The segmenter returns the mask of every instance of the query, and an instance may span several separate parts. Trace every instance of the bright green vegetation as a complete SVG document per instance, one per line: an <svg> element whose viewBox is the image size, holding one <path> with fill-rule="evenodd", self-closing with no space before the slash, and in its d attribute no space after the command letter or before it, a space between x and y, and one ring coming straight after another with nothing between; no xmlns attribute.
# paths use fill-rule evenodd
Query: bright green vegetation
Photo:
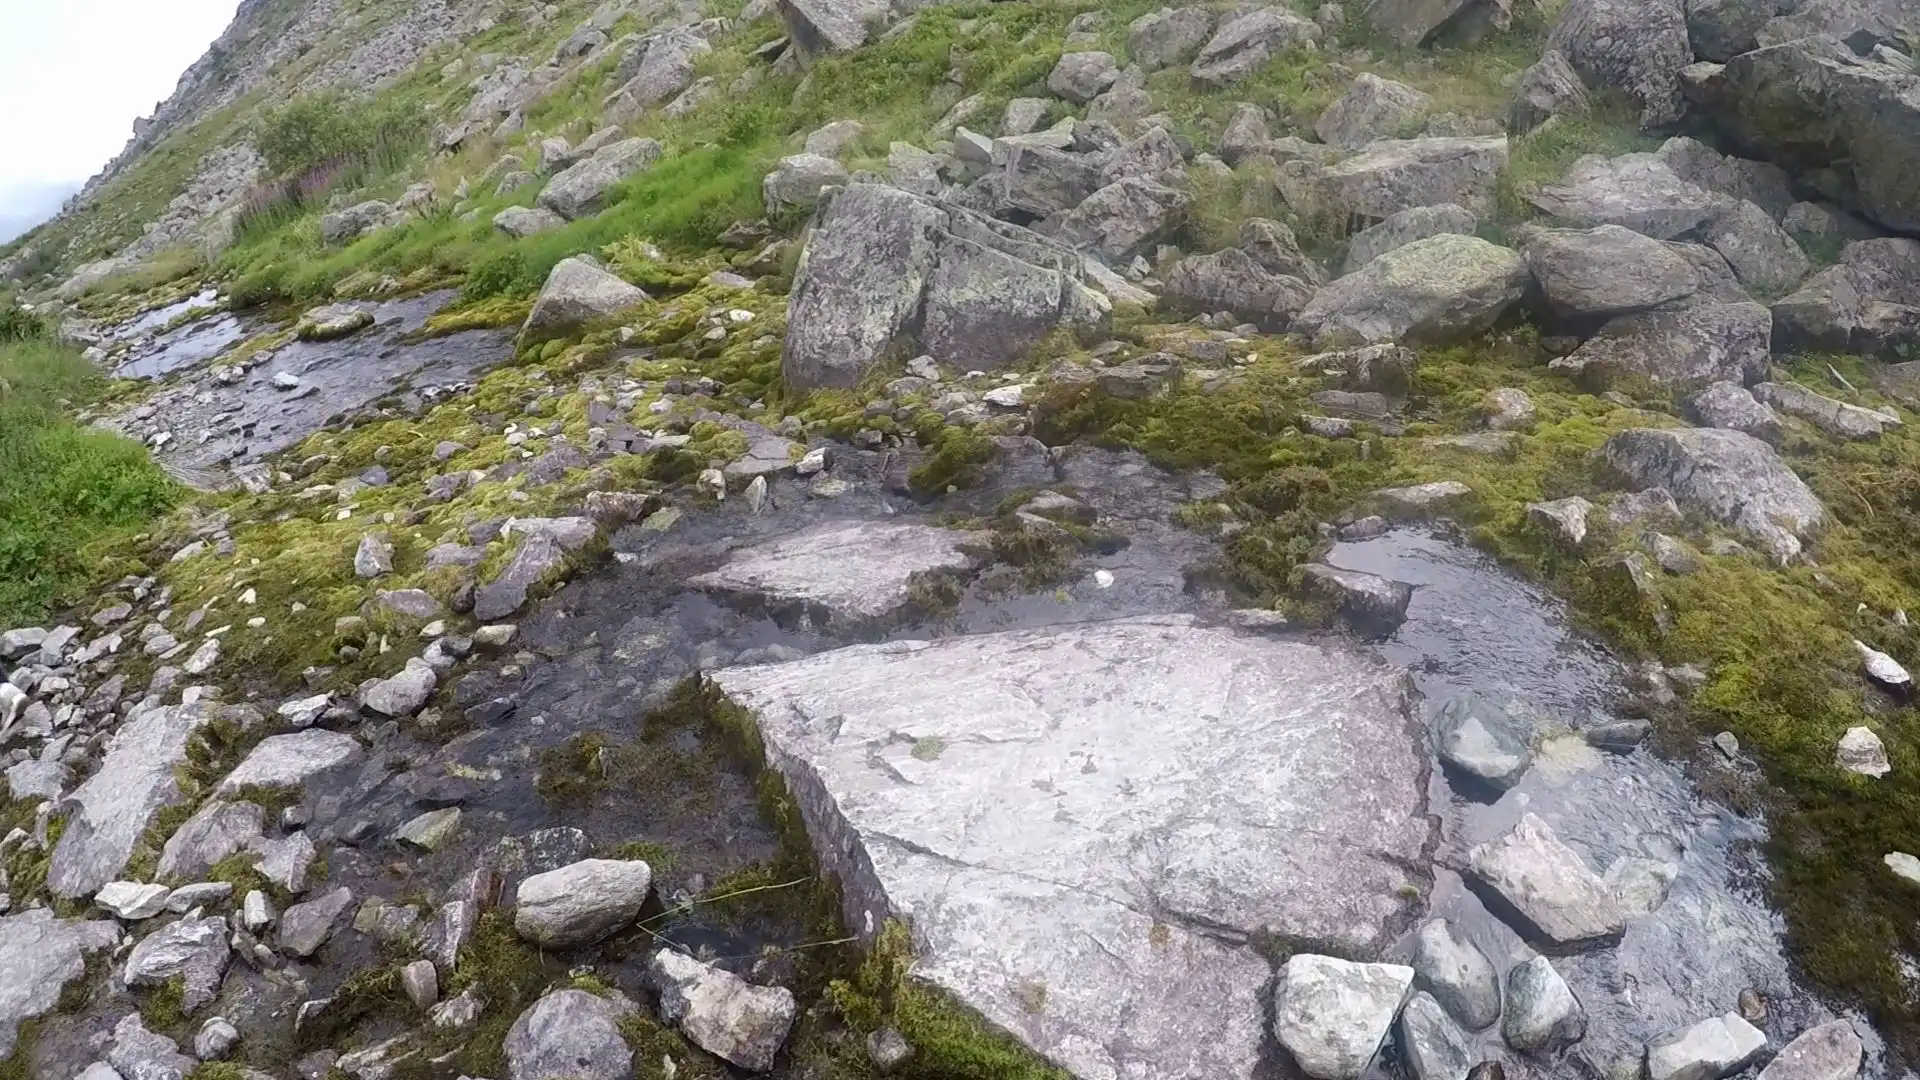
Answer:
<svg viewBox="0 0 1920 1080"><path fill-rule="evenodd" d="M111 433L81 427L68 418L63 406L89 403L103 386L99 375L75 350L39 340L0 345L0 625L29 625L57 604L78 603L100 567L99 551L143 527L176 499L176 488L138 445Z"/></svg>

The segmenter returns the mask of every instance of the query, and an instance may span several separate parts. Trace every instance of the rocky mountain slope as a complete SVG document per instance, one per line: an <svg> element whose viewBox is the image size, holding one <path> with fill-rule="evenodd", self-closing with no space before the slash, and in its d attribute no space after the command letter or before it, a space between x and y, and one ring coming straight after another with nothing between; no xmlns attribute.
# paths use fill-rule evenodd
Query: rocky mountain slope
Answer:
<svg viewBox="0 0 1920 1080"><path fill-rule="evenodd" d="M878 0L551 3L247 0L230 29L74 205L0 259L0 414L48 435L0 442L0 495L0 561L33 581L0 593L0 1077L56 1078L1105 1078L1894 1077L1920 1063L1919 776L1911 668L1920 658L1920 433L1920 78L1903 1L1381 0L1367 5L896 4Z"/></svg>

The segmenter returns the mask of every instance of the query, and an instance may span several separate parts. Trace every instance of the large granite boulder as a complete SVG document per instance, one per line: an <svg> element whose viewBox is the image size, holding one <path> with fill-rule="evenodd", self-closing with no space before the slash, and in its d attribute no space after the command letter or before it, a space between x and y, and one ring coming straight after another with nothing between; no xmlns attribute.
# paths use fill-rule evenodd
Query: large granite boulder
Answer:
<svg viewBox="0 0 1920 1080"><path fill-rule="evenodd" d="M688 579L689 586L763 610L778 612L807 611L819 621L857 625L886 620L911 604L915 581L925 575L961 575L971 570L975 560L962 549L965 534L909 522L856 521L821 524L736 551L723 566Z"/></svg>
<svg viewBox="0 0 1920 1080"><path fill-rule="evenodd" d="M1325 109L1314 125L1314 130L1323 143L1349 150L1359 149L1381 138L1399 138L1415 133L1433 106L1432 96L1405 84L1362 72L1344 94Z"/></svg>
<svg viewBox="0 0 1920 1080"><path fill-rule="evenodd" d="M1184 257L1168 272L1161 296L1177 308L1209 314L1223 310L1272 332L1283 332L1314 294L1313 286L1300 278L1271 271L1241 248L1229 248L1216 253Z"/></svg>
<svg viewBox="0 0 1920 1080"><path fill-rule="evenodd" d="M1772 323L1768 310L1750 302L1703 303L1675 310L1643 311L1615 317L1572 353L1553 361L1549 367L1601 384L1622 379L1691 386L1726 380L1747 383L1763 378L1768 368Z"/></svg>
<svg viewBox="0 0 1920 1080"><path fill-rule="evenodd" d="M1411 987L1413 969L1395 964L1357 963L1327 956L1299 953L1290 957L1280 970L1275 989L1274 1036L1306 1074L1319 1080L1358 1080L1372 1062Z"/></svg>
<svg viewBox="0 0 1920 1080"><path fill-rule="evenodd" d="M113 947L120 941L120 929L112 920L88 922L61 920L48 908L39 908L0 918L0 982L0 1061L13 1054L21 1024L53 1012L66 985L85 976L87 956Z"/></svg>
<svg viewBox="0 0 1920 1080"><path fill-rule="evenodd" d="M65 804L67 826L51 856L47 877L47 887L57 898L85 898L120 875L155 812L181 798L175 770L186 763L189 739L209 719L204 706L160 706L134 712L110 739L100 769L68 797Z"/></svg>
<svg viewBox="0 0 1920 1080"><path fill-rule="evenodd" d="M1560 183L1541 186L1525 195L1529 202L1548 215L1575 226L1618 225L1656 239L1673 239L1700 228L1724 202L1726 198L1682 179L1655 153L1632 153L1609 159L1600 155L1586 155L1577 160Z"/></svg>
<svg viewBox="0 0 1920 1080"><path fill-rule="evenodd" d="M1920 186L1912 179L1920 173L1920 73L1858 57L1833 38L1810 37L1758 49L1733 57L1707 91L1708 108L1738 139L1791 171L1829 170L1849 205L1892 231L1920 232Z"/></svg>
<svg viewBox="0 0 1920 1080"><path fill-rule="evenodd" d="M1573 319L1620 314L1668 304L1695 293L1700 281L1692 264L1661 242L1614 224L1583 230L1541 230L1528 238L1524 251L1547 308L1556 316Z"/></svg>
<svg viewBox="0 0 1920 1080"><path fill-rule="evenodd" d="M1641 106L1641 126L1648 128L1668 127L1679 120L1683 111L1680 71L1694 61L1689 41L1683 0L1569 0L1548 37L1548 47L1563 54L1589 87L1610 87L1627 93Z"/></svg>
<svg viewBox="0 0 1920 1080"><path fill-rule="evenodd" d="M801 58L848 52L862 46L890 15L892 6L889 0L776 0L775 5L787 27L794 47Z"/></svg>
<svg viewBox="0 0 1920 1080"><path fill-rule="evenodd" d="M1294 329L1311 336L1318 348L1401 342L1444 346L1482 333L1524 295L1529 277L1525 262L1519 254L1476 237L1444 234L1422 239L1385 254L1320 290L1296 316Z"/></svg>
<svg viewBox="0 0 1920 1080"><path fill-rule="evenodd" d="M1139 17L1129 24L1128 57L1149 72L1187 62L1211 36L1215 25L1214 13L1203 7L1185 7L1174 9L1164 7Z"/></svg>
<svg viewBox="0 0 1920 1080"><path fill-rule="evenodd" d="M1906 238L1885 238L1855 242L1846 248L1839 263L1812 275L1799 289L1771 305L1775 339L1782 348L1846 350L1887 359L1902 357L1920 342L1920 241Z"/></svg>
<svg viewBox="0 0 1920 1080"><path fill-rule="evenodd" d="M522 327L522 334L536 335L560 333L594 319L609 316L634 307L649 300L644 291L582 257L569 257L555 265Z"/></svg>
<svg viewBox="0 0 1920 1080"><path fill-rule="evenodd" d="M615 185L651 167L662 155L662 147L655 139L632 138L607 145L553 177L539 195L537 204L569 220L594 215L604 209L607 192Z"/></svg>
<svg viewBox="0 0 1920 1080"><path fill-rule="evenodd" d="M1511 18L1511 4L1506 0L1367 0L1360 7L1366 18L1375 29L1403 47L1463 44L1471 44L1490 31L1507 28Z"/></svg>
<svg viewBox="0 0 1920 1080"><path fill-rule="evenodd" d="M1321 36L1321 30L1315 23L1280 7L1258 7L1227 19L1201 49L1190 66L1190 75L1196 82L1217 87L1237 81L1260 69L1287 49L1297 47L1312 48Z"/></svg>
<svg viewBox="0 0 1920 1080"><path fill-rule="evenodd" d="M1714 429L1634 429L1613 435L1601 449L1600 459L1639 488L1663 487L1682 505L1751 534L1779 561L1785 562L1800 554L1802 540L1825 522L1825 509L1812 492L1766 443L1739 432Z"/></svg>
<svg viewBox="0 0 1920 1080"><path fill-rule="evenodd" d="M1377 140L1352 156L1324 165L1306 158L1283 164L1277 180L1284 198L1303 211L1383 219L1413 207L1455 204L1481 216L1493 214L1500 176L1508 160L1507 138L1498 135L1479 137L1443 137Z"/></svg>
<svg viewBox="0 0 1920 1080"><path fill-rule="evenodd" d="M1167 616L841 649L785 664L720 670L713 682L756 716L770 766L789 784L825 871L839 877L846 923L871 932L895 917L910 923L918 960L911 975L945 992L1079 1076L1252 1076L1263 1057L1263 993L1272 972L1249 942L1263 931L1363 954L1381 949L1420 902L1406 886L1425 874L1435 822L1426 815L1426 755L1411 725L1405 675L1349 647L1277 641Z"/></svg>
<svg viewBox="0 0 1920 1080"><path fill-rule="evenodd" d="M1473 235L1480 219L1473 213L1455 204L1444 204L1415 207L1396 213L1350 237L1343 273L1352 273L1381 255L1416 241L1443 234Z"/></svg>
<svg viewBox="0 0 1920 1080"><path fill-rule="evenodd" d="M857 183L840 192L822 212L804 250L791 295L782 364L788 387L795 390L854 386L892 349L913 342L940 361L968 369L995 369L1019 358L1055 329L1096 326L1106 317L1107 301L1082 284L1083 266L1078 255L1032 232L938 201L879 184Z"/></svg>

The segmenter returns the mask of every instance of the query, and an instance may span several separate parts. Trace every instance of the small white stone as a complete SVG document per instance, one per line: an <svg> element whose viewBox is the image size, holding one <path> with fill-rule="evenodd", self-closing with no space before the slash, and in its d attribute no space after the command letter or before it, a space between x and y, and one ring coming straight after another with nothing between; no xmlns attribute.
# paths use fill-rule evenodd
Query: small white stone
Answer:
<svg viewBox="0 0 1920 1080"><path fill-rule="evenodd" d="M171 890L164 885L117 881L102 887L95 896L95 904L120 918L132 921L143 920L162 913Z"/></svg>
<svg viewBox="0 0 1920 1080"><path fill-rule="evenodd" d="M1884 744L1872 730L1863 726L1856 726L1849 729L1840 740L1836 748L1836 764L1849 771L1858 774L1878 778L1891 771Z"/></svg>
<svg viewBox="0 0 1920 1080"><path fill-rule="evenodd" d="M1110 571L1103 569L1097 569L1093 576L1096 586L1101 589L1107 589L1112 587L1115 581L1115 577Z"/></svg>
<svg viewBox="0 0 1920 1080"><path fill-rule="evenodd" d="M1894 874L1915 885L1920 885L1920 858L1904 852L1891 852L1883 857L1883 861Z"/></svg>
<svg viewBox="0 0 1920 1080"><path fill-rule="evenodd" d="M1855 640L1854 644L1862 659L1866 672L1870 679L1891 689L1904 690L1912 686L1911 674L1890 655L1872 648L1861 641Z"/></svg>

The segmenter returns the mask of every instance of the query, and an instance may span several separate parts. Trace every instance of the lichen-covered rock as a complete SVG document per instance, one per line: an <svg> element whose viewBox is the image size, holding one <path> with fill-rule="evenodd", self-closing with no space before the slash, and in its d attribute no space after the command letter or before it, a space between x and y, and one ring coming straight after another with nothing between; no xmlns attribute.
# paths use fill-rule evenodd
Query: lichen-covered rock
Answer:
<svg viewBox="0 0 1920 1080"><path fill-rule="evenodd" d="M1350 240L1343 273L1352 273L1381 255L1422 239L1443 234L1473 235L1480 222L1475 214L1458 205L1444 203L1438 205L1413 207L1399 212L1355 234Z"/></svg>
<svg viewBox="0 0 1920 1080"><path fill-rule="evenodd" d="M1792 183L1785 171L1773 163L1725 155L1692 138L1681 136L1667 139L1655 154L1680 179L1737 201L1743 200L1758 205L1771 219L1780 220L1795 202Z"/></svg>
<svg viewBox="0 0 1920 1080"><path fill-rule="evenodd" d="M186 762L188 742L208 718L204 705L162 706L135 711L109 740L103 762L96 773L66 798L66 827L51 857L47 875L47 888L58 898L84 898L120 875L156 811L180 798L176 769Z"/></svg>
<svg viewBox="0 0 1920 1080"><path fill-rule="evenodd" d="M1752 393L1757 400L1783 413L1800 418L1829 433L1849 440L1866 440L1878 438L1887 428L1901 426L1901 421L1893 413L1864 408L1823 396L1795 383L1762 382L1754 386Z"/></svg>
<svg viewBox="0 0 1920 1080"><path fill-rule="evenodd" d="M394 208L389 203L373 200L358 204L340 211L323 215L320 228L323 242L331 246L343 245L389 222L395 215Z"/></svg>
<svg viewBox="0 0 1920 1080"><path fill-rule="evenodd" d="M567 223L565 219L553 211L544 207L507 207L494 216L492 223L496 230L510 237L519 239L564 227Z"/></svg>
<svg viewBox="0 0 1920 1080"><path fill-rule="evenodd" d="M891 10L890 0L776 0L775 5L787 27L794 46L802 57L849 52L864 44L885 21Z"/></svg>
<svg viewBox="0 0 1920 1080"><path fill-rule="evenodd" d="M297 791L314 777L323 773L356 765L364 758L364 752L357 740L344 733L315 728L298 732L272 736L260 742L247 756L214 790L214 798L231 798L250 787Z"/></svg>
<svg viewBox="0 0 1920 1080"><path fill-rule="evenodd" d="M302 341L329 341L344 337L374 323L373 313L351 304L330 304L308 310L296 322L294 335Z"/></svg>
<svg viewBox="0 0 1920 1080"><path fill-rule="evenodd" d="M1215 15L1204 7L1185 7L1174 9L1164 8L1138 17L1129 24L1128 57L1149 72L1188 62L1213 33Z"/></svg>
<svg viewBox="0 0 1920 1080"><path fill-rule="evenodd" d="M1521 72L1514 85L1514 98L1507 115L1507 128L1510 138L1526 134L1556 116L1575 118L1586 115L1592 109L1586 87L1563 53L1549 48L1536 63Z"/></svg>
<svg viewBox="0 0 1920 1080"><path fill-rule="evenodd" d="M213 1000L218 992L231 957L226 920L217 916L182 919L146 937L129 953L122 974L123 983L129 988L158 987L179 980L182 990L182 1007L189 1014Z"/></svg>
<svg viewBox="0 0 1920 1080"><path fill-rule="evenodd" d="M1315 293L1308 281L1269 270L1240 248L1229 248L1213 254L1183 257L1168 273L1161 296L1178 308L1205 313L1224 311L1273 332L1284 330Z"/></svg>
<svg viewBox="0 0 1920 1080"><path fill-rule="evenodd" d="M647 138L632 138L609 144L553 177L538 196L538 205L569 220L593 215L603 210L608 189L653 165L662 155L662 147L657 141Z"/></svg>
<svg viewBox="0 0 1920 1080"><path fill-rule="evenodd" d="M1555 315L1572 319L1619 314L1665 305L1695 293L1699 277L1689 262L1660 242L1617 225L1603 225L1585 230L1541 230L1530 237L1524 248L1528 264L1548 307Z"/></svg>
<svg viewBox="0 0 1920 1080"><path fill-rule="evenodd" d="M1521 255L1475 237L1445 234L1423 239L1391 251L1320 290L1295 317L1295 329L1311 336L1319 347L1390 342L1435 345L1451 344L1481 334L1522 297L1529 277Z"/></svg>
<svg viewBox="0 0 1920 1080"><path fill-rule="evenodd" d="M1275 985L1274 1036L1304 1072L1317 1080L1357 1080L1372 1062L1408 992L1415 972L1402 965L1358 963L1325 956L1296 952L1281 968Z"/></svg>
<svg viewBox="0 0 1920 1080"><path fill-rule="evenodd" d="M633 1051L620 1031L620 1022L638 1013L638 1007L617 992L604 997L584 990L566 989L550 992L523 1012L509 1029L504 1044L508 1080L626 1080L633 1075Z"/></svg>
<svg viewBox="0 0 1920 1080"><path fill-rule="evenodd" d="M1680 72L1693 61L1682 0L1569 0L1548 37L1548 47L1563 54L1588 85L1610 87L1626 92L1641 106L1641 126L1651 129L1675 124L1683 113Z"/></svg>
<svg viewBox="0 0 1920 1080"><path fill-rule="evenodd" d="M1047 81L1048 87L1054 94L1075 104L1086 104L1113 85L1120 73L1114 58L1110 53L1094 51L1065 53L1058 60Z"/></svg>
<svg viewBox="0 0 1920 1080"><path fill-rule="evenodd" d="M1907 238L1882 238L1851 243L1843 252L1840 263L1814 274L1796 291L1771 305L1776 334L1782 348L1847 350L1888 359L1901 358L1920 342L1920 241Z"/></svg>
<svg viewBox="0 0 1920 1080"><path fill-rule="evenodd" d="M1509 833L1471 849L1468 865L1475 878L1502 897L1526 923L1525 929L1556 945L1566 946L1617 938L1624 929L1624 919L1610 890L1577 853L1560 841L1545 821L1527 812Z"/></svg>
<svg viewBox="0 0 1920 1080"><path fill-rule="evenodd" d="M1371 0L1361 6L1367 21L1376 29L1403 47L1428 46L1442 44L1471 44L1492 30L1504 29L1510 24L1511 6L1506 0Z"/></svg>
<svg viewBox="0 0 1920 1080"><path fill-rule="evenodd" d="M1590 501L1579 495L1562 499L1528 504L1526 509L1531 522L1568 547L1577 548L1583 544L1588 532L1588 517L1594 508Z"/></svg>
<svg viewBox="0 0 1920 1080"><path fill-rule="evenodd" d="M615 75L626 80L603 101L604 114L609 121L618 124L630 122L647 109L673 98L694 85L698 60L712 51L710 44L695 28L670 27L644 36Z"/></svg>
<svg viewBox="0 0 1920 1080"><path fill-rule="evenodd" d="M1241 79L1260 69L1289 47L1310 47L1321 38L1321 29L1314 23L1279 7L1259 7L1226 20L1201 49L1190 67L1190 75L1197 82L1218 87Z"/></svg>
<svg viewBox="0 0 1920 1080"><path fill-rule="evenodd" d="M593 319L613 315L647 301L648 297L644 291L583 258L573 257L562 260L554 266L522 328L524 334L545 334L561 332Z"/></svg>
<svg viewBox="0 0 1920 1080"><path fill-rule="evenodd" d="M849 175L844 165L834 158L812 153L783 157L775 170L766 176L763 185L763 200L769 214L792 208L810 208L818 202L824 188L846 183Z"/></svg>
<svg viewBox="0 0 1920 1080"><path fill-rule="evenodd" d="M695 1045L735 1065L759 1073L773 1068L777 1054L786 1039L797 1010L793 994L785 988L754 985L721 968L704 964L676 948L661 947L648 962L648 974L660 996L662 1017L680 1028Z"/></svg>
<svg viewBox="0 0 1920 1080"><path fill-rule="evenodd" d="M1701 240L1725 258L1742 285L1758 294L1777 295L1795 287L1809 272L1811 263L1797 242L1760 207L1752 202L1741 200L1724 206L1711 217L1701 231Z"/></svg>
<svg viewBox="0 0 1920 1080"><path fill-rule="evenodd" d="M1624 377L1666 384L1699 385L1716 381L1750 382L1763 377L1769 367L1772 320L1767 310L1751 302L1699 304L1681 309L1637 312L1610 319L1597 334L1570 354L1552 362L1549 367L1601 383Z"/></svg>
<svg viewBox="0 0 1920 1080"><path fill-rule="evenodd" d="M0 969L6 976L0 979L0 1055L13 1055L21 1024L53 1012L66 985L85 975L87 956L113 947L120 941L121 931L113 921L62 921L44 906L0 918Z"/></svg>
<svg viewBox="0 0 1920 1080"><path fill-rule="evenodd" d="M1726 199L1680 178L1659 156L1649 153L1632 153L1609 159L1600 155L1586 155L1577 160L1560 183L1543 185L1525 196L1535 207L1570 224L1582 226L1617 225L1656 239L1672 239L1700 228Z"/></svg>
<svg viewBox="0 0 1920 1080"><path fill-rule="evenodd" d="M1735 382L1722 380L1711 384L1688 400L1688 407L1695 420L1703 426L1738 431L1771 442L1777 440L1781 432L1782 418L1769 406L1756 399L1752 392Z"/></svg>
<svg viewBox="0 0 1920 1080"><path fill-rule="evenodd" d="M1095 252L1116 266L1138 254L1145 251L1181 223L1193 200L1188 192L1136 176L1126 176L1101 188L1063 217L1055 234L1057 239L1078 249Z"/></svg>
<svg viewBox="0 0 1920 1080"><path fill-rule="evenodd" d="M1414 207L1455 204L1481 216L1494 212L1499 178L1508 160L1508 142L1502 135L1377 140L1355 154L1327 165L1304 159L1284 163L1276 180L1288 202L1302 209L1382 219Z"/></svg>
<svg viewBox="0 0 1920 1080"><path fill-rule="evenodd" d="M915 578L927 574L965 574L974 562L961 548L964 535L929 526L902 522L865 521L822 524L735 552L723 566L689 579L689 586L775 610L805 609L832 620L856 624L887 619L911 603Z"/></svg>
<svg viewBox="0 0 1920 1080"><path fill-rule="evenodd" d="M1433 105L1431 96L1412 87L1368 73L1363 73L1356 77L1345 94L1326 108L1314 125L1315 132L1324 143L1345 149L1358 149L1380 138L1400 138L1415 133Z"/></svg>
<svg viewBox="0 0 1920 1080"><path fill-rule="evenodd" d="M1739 432L1710 429L1634 429L1613 435L1599 452L1603 461L1639 487L1664 487L1679 502L1715 520L1739 528L1760 540L1779 562L1798 556L1802 538L1825 522L1825 510L1813 493L1765 443Z"/></svg>

